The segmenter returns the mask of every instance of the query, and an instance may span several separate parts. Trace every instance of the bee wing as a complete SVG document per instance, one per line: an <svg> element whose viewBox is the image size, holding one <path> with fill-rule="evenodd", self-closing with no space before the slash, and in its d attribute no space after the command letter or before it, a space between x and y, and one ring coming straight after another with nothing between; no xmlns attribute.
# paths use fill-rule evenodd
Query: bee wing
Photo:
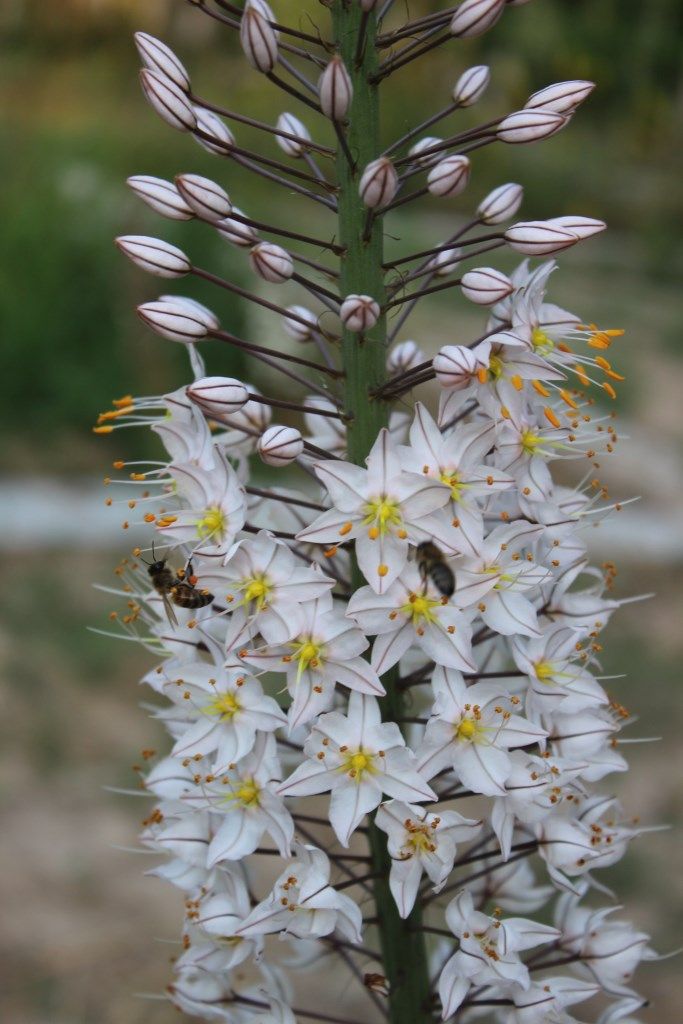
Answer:
<svg viewBox="0 0 683 1024"><path fill-rule="evenodd" d="M178 620L174 610L174 608L168 593L165 592L161 595L162 599L164 610L171 626L176 627L178 626Z"/></svg>

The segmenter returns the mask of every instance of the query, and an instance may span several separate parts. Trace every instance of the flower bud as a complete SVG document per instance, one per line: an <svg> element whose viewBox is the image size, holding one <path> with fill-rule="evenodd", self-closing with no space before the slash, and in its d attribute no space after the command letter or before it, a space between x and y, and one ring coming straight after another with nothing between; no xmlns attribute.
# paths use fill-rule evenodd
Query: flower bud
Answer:
<svg viewBox="0 0 683 1024"><path fill-rule="evenodd" d="M271 283L282 283L292 277L294 268L292 258L285 249L273 243L267 242L260 242L251 249L250 256L250 262L253 270L265 280Z"/></svg>
<svg viewBox="0 0 683 1024"><path fill-rule="evenodd" d="M170 302L185 307L188 311L197 315L202 319L209 330L218 330L220 326L219 318L210 309L194 299L189 297L176 295L164 295L159 296L157 301L162 302Z"/></svg>
<svg viewBox="0 0 683 1024"><path fill-rule="evenodd" d="M490 80L490 69L485 65L469 67L458 79L452 93L454 102L460 107L467 107L477 102L488 87Z"/></svg>
<svg viewBox="0 0 683 1024"><path fill-rule="evenodd" d="M424 137L412 146L409 150L409 156L413 158L415 163L419 166L424 167L432 166L437 163L441 158L441 151L428 153L421 157L422 151L427 151L442 143L442 139L438 137Z"/></svg>
<svg viewBox="0 0 683 1024"><path fill-rule="evenodd" d="M147 236L139 235L119 236L116 240L117 247L139 267L157 276L168 278L177 278L185 275L191 270L191 264L187 256L178 248L162 240Z"/></svg>
<svg viewBox="0 0 683 1024"><path fill-rule="evenodd" d="M179 220L188 220L194 216L193 212L186 203L173 183L164 179L146 175L136 175L128 178L127 183L134 193L153 210L170 219Z"/></svg>
<svg viewBox="0 0 683 1024"><path fill-rule="evenodd" d="M321 109L326 116L334 121L343 121L349 109L353 94L352 82L342 59L339 55L335 55L330 61L320 77L318 86Z"/></svg>
<svg viewBox="0 0 683 1024"><path fill-rule="evenodd" d="M200 175L192 174L180 174L175 180L178 190L189 206L196 214L210 221L221 221L232 212L232 205L228 196L221 186L209 179Z"/></svg>
<svg viewBox="0 0 683 1024"><path fill-rule="evenodd" d="M186 395L208 415L218 417L234 414L243 408L249 397L249 392L242 382L234 378L218 376L209 376L196 381L186 388Z"/></svg>
<svg viewBox="0 0 683 1024"><path fill-rule="evenodd" d="M184 304L173 301L160 301L145 303L137 308L137 313L144 323L158 334L173 341L184 342L191 342L196 341L207 336L209 328L201 315Z"/></svg>
<svg viewBox="0 0 683 1024"><path fill-rule="evenodd" d="M453 155L440 160L429 173L427 180L428 191L433 195L441 197L450 197L455 196L462 192L467 185L470 174L470 160L464 155Z"/></svg>
<svg viewBox="0 0 683 1024"><path fill-rule="evenodd" d="M264 18L269 22L276 23L276 19L272 9L266 1L267 0L247 0L244 7L250 7L255 10Z"/></svg>
<svg viewBox="0 0 683 1024"><path fill-rule="evenodd" d="M195 135L196 140L205 150L218 155L222 155L234 145L235 139L233 134L225 124L216 114L201 107L193 107L197 120L196 128L204 134L216 140L215 144L208 140Z"/></svg>
<svg viewBox="0 0 683 1024"><path fill-rule="evenodd" d="M478 368L477 359L472 350L464 346L447 345L443 347L436 355L433 361L433 367L438 381L442 387L460 389L468 385Z"/></svg>
<svg viewBox="0 0 683 1024"><path fill-rule="evenodd" d="M429 263L428 269L437 276L442 277L447 276L455 270L462 257L462 248L455 248L444 249L435 254Z"/></svg>
<svg viewBox="0 0 683 1024"><path fill-rule="evenodd" d="M302 343L311 340L314 332L317 328L318 322L317 314L305 307L300 305L293 305L287 308L287 311L294 314L299 318L295 320L285 316L283 319L283 326L285 331L289 336ZM310 325L309 329L301 323L300 320L306 320Z"/></svg>
<svg viewBox="0 0 683 1024"><path fill-rule="evenodd" d="M527 101L524 109L549 110L562 114L573 113L582 102L588 97L595 87L595 83L585 80L571 80L548 86L532 94Z"/></svg>
<svg viewBox="0 0 683 1024"><path fill-rule="evenodd" d="M274 466L283 466L292 462L302 454L304 445L301 433L296 429L289 426L275 425L268 428L258 441L258 452L261 458L266 464Z"/></svg>
<svg viewBox="0 0 683 1024"><path fill-rule="evenodd" d="M461 38L471 38L482 34L495 24L501 15L505 5L505 0L464 0L454 14L450 24L450 31L452 35Z"/></svg>
<svg viewBox="0 0 683 1024"><path fill-rule="evenodd" d="M497 138L508 144L523 144L538 141L546 138L553 134L565 125L569 119L565 116L550 110L521 110L512 113L501 121L496 131Z"/></svg>
<svg viewBox="0 0 683 1024"><path fill-rule="evenodd" d="M551 254L573 245L579 240L577 235L566 228L548 221L528 221L516 223L505 232L504 237L506 241L514 251L527 255L538 256Z"/></svg>
<svg viewBox="0 0 683 1024"><path fill-rule="evenodd" d="M406 340L395 345L389 353L387 360L387 371L391 374L396 374L408 371L424 362L426 357L415 341L411 340Z"/></svg>
<svg viewBox="0 0 683 1024"><path fill-rule="evenodd" d="M477 209L478 217L483 223L492 225L500 223L515 215L521 204L523 196L523 187L515 183L506 183L494 189L482 200Z"/></svg>
<svg viewBox="0 0 683 1024"><path fill-rule="evenodd" d="M571 232L581 240L585 239L603 231L606 227L605 222L601 220L577 215L568 215L550 219L548 223L558 226L563 229Z"/></svg>
<svg viewBox="0 0 683 1024"><path fill-rule="evenodd" d="M296 117L292 113L284 112L279 117L277 121L277 128L301 139L310 141L311 137L309 132L305 125ZM298 158L306 151L306 147L303 143L288 139L281 136L276 136L276 141L278 145L285 153L291 157Z"/></svg>
<svg viewBox="0 0 683 1024"><path fill-rule="evenodd" d="M369 12L373 10L377 6L378 0L359 0L359 5L364 12Z"/></svg>
<svg viewBox="0 0 683 1024"><path fill-rule="evenodd" d="M277 63L278 55L277 35L267 19L253 4L248 3L245 7L242 15L240 27L240 40L243 51L250 64L256 69L264 73L270 73Z"/></svg>
<svg viewBox="0 0 683 1024"><path fill-rule="evenodd" d="M224 237L232 244L241 248L251 248L258 240L258 234L254 228L239 221L235 220L233 216L229 216L215 224L219 233ZM233 213L241 216L245 216L242 211L234 206Z"/></svg>
<svg viewBox="0 0 683 1024"><path fill-rule="evenodd" d="M372 297L365 295L352 295L347 296L341 304L339 315L346 329L353 332L362 332L375 326L380 316L380 306Z"/></svg>
<svg viewBox="0 0 683 1024"><path fill-rule="evenodd" d="M503 299L514 290L514 284L505 274L493 268L484 267L474 269L463 275L461 286L462 293L472 302L483 305L490 305Z"/></svg>
<svg viewBox="0 0 683 1024"><path fill-rule="evenodd" d="M186 93L190 91L190 81L188 73L178 58L168 46L148 33L137 31L134 35L135 44L145 67L159 73L169 79L182 91Z"/></svg>
<svg viewBox="0 0 683 1024"><path fill-rule="evenodd" d="M371 209L381 209L389 204L397 193L399 182L396 170L391 160L386 157L381 157L367 165L361 177L359 185L359 194L365 206Z"/></svg>
<svg viewBox="0 0 683 1024"><path fill-rule="evenodd" d="M193 108L185 94L171 79L157 71L144 68L140 73L141 85L146 98L152 107L167 124L179 131L192 131L196 127L197 121Z"/></svg>

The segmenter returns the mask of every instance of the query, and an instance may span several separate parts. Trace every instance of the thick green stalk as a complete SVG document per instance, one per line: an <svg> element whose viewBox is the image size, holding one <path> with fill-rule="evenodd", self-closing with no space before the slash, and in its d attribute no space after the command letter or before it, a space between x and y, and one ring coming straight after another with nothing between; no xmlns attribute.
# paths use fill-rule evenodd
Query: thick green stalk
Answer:
<svg viewBox="0 0 683 1024"><path fill-rule="evenodd" d="M380 153L378 88L367 81L377 67L374 14L368 18L362 60L356 62L362 13L356 0L335 0L333 11L335 37L344 63L352 78L354 90L347 135L348 147L356 165L352 168L341 147L337 159L339 186L339 239L346 251L341 260L340 294L363 294L372 296L381 306L385 300L383 261L383 230L381 217L375 219L368 237L367 212L358 195L358 181L364 167ZM370 824L369 838L374 870L378 877L374 890L385 973L390 986L389 1007L391 1024L418 1024L429 1019L429 976L424 934L418 931L422 914L419 904L407 920L401 919L387 883L391 866L385 833ZM345 408L350 418L347 428L349 460L362 465L380 429L388 423L387 403L369 396L386 378L386 322L383 316L374 328L361 336L344 330L342 342L345 377ZM395 672L382 679L388 694L381 702L384 720L399 721L404 715L404 700L396 685ZM354 590L365 583L355 566L353 574Z"/></svg>

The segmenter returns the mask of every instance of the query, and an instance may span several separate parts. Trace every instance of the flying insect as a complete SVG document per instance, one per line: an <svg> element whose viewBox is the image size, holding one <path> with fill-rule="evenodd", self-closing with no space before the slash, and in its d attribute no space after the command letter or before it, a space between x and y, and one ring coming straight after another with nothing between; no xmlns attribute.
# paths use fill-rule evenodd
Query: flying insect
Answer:
<svg viewBox="0 0 683 1024"><path fill-rule="evenodd" d="M447 598L451 597L455 590L455 580L453 572L446 562L445 556L439 547L431 542L427 541L417 545L416 556L419 573L423 581L425 592L430 580L441 594Z"/></svg>

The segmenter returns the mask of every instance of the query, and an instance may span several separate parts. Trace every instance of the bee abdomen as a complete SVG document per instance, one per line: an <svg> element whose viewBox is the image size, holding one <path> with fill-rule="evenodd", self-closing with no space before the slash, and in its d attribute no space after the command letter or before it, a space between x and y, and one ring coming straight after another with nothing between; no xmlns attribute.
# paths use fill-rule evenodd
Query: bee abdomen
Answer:
<svg viewBox="0 0 683 1024"><path fill-rule="evenodd" d="M214 595L205 590L198 590L189 584L178 584L171 589L171 597L175 605L185 608L199 608L207 606L214 601Z"/></svg>
<svg viewBox="0 0 683 1024"><path fill-rule="evenodd" d="M431 576L434 583L437 588L444 596L449 597L454 593L455 587L455 581L453 573L447 565L443 564L436 564L431 567Z"/></svg>

